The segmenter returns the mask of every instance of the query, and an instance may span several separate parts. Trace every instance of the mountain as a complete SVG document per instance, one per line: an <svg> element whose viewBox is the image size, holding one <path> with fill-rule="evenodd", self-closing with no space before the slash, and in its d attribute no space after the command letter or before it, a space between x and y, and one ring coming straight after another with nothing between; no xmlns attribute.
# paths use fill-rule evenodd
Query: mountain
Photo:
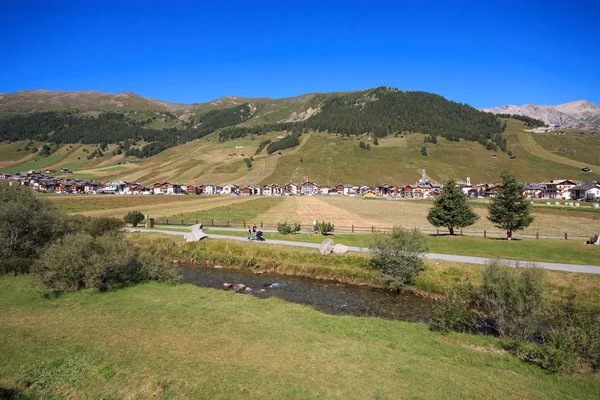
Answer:
<svg viewBox="0 0 600 400"><path fill-rule="evenodd" d="M187 105L165 102L140 96L130 92L120 93L104 93L96 91L76 91L25 90L7 94L0 94L0 113L5 114L25 113L41 111L55 111L69 109L77 109L83 111L96 111L100 110L120 112L143 111L154 111L158 112L182 110L187 109Z"/></svg>
<svg viewBox="0 0 600 400"><path fill-rule="evenodd" d="M583 100L579 100L555 106L544 106L528 104L521 106L510 105L480 110L496 114L509 114L526 116L540 120L552 127L595 130L600 128L600 107L590 102Z"/></svg>

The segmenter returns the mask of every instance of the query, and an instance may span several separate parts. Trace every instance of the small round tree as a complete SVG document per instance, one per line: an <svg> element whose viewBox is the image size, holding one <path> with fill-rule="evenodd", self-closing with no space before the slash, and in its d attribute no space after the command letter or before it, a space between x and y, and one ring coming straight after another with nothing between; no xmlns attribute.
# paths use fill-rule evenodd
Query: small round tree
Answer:
<svg viewBox="0 0 600 400"><path fill-rule="evenodd" d="M135 227L145 219L145 216L139 210L135 210L133 211L129 211L125 217L123 218L126 223L130 224L134 227Z"/></svg>
<svg viewBox="0 0 600 400"><path fill-rule="evenodd" d="M502 184L501 188L496 197L492 199L488 209L489 214L488 218L496 227L506 230L508 240L512 240L512 234L514 231L521 230L530 225L534 218L531 214L531 206L524 193L523 186L516 180L515 176L505 171L501 174Z"/></svg>
<svg viewBox="0 0 600 400"><path fill-rule="evenodd" d="M472 210L468 203L468 199L461 189L457 187L455 180L450 180L444 185L442 194L436 199L433 206L429 211L427 218L430 223L436 227L446 227L449 231L451 235L454 235L454 228L462 228L474 224L479 218Z"/></svg>

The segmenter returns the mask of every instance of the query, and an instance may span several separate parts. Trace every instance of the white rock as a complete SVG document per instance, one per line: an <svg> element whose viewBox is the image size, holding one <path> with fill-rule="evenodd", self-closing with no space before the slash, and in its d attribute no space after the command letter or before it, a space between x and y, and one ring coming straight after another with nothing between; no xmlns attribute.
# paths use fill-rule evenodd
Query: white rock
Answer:
<svg viewBox="0 0 600 400"><path fill-rule="evenodd" d="M348 252L348 247L342 244L335 244L333 248L333 252L337 254L342 254Z"/></svg>
<svg viewBox="0 0 600 400"><path fill-rule="evenodd" d="M330 254L333 250L334 246L334 243L332 239L328 238L324 240L320 246L319 250L321 255L326 255Z"/></svg>

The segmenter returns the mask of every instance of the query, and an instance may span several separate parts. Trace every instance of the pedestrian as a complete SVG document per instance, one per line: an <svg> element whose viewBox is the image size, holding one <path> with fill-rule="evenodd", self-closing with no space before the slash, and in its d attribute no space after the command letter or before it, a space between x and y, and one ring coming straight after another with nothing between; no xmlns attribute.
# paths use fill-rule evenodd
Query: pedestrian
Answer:
<svg viewBox="0 0 600 400"><path fill-rule="evenodd" d="M248 228L247 237L247 238L249 242L252 238L252 232L250 228Z"/></svg>
<svg viewBox="0 0 600 400"><path fill-rule="evenodd" d="M253 237L256 237L257 227L255 223L252 228L252 233Z"/></svg>

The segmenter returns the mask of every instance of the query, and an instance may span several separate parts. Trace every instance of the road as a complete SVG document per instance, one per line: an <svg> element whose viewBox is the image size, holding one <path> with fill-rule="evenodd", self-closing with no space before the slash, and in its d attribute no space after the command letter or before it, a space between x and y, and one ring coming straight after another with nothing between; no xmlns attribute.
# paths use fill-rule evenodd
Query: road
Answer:
<svg viewBox="0 0 600 400"><path fill-rule="evenodd" d="M494 259L479 257L433 253L426 253L424 258L439 260L477 264L487 264L493 261L498 261L503 264L518 267L526 266L527 264L532 263L539 267L549 270L563 271L568 272L595 274L600 274L600 266L571 264L540 262L518 260L500 259ZM271 244L300 247L318 249L320 244L315 243L297 242L278 240L268 240L264 242L252 242L258 245L265 244ZM187 232L176 231L156 229L147 229L141 228L139 232L158 233L162 233L170 235L181 236L185 235ZM247 237L240 237L221 235L209 233L209 238L216 239L223 239L247 242ZM349 251L364 252L369 252L370 249L353 246L348 246Z"/></svg>

